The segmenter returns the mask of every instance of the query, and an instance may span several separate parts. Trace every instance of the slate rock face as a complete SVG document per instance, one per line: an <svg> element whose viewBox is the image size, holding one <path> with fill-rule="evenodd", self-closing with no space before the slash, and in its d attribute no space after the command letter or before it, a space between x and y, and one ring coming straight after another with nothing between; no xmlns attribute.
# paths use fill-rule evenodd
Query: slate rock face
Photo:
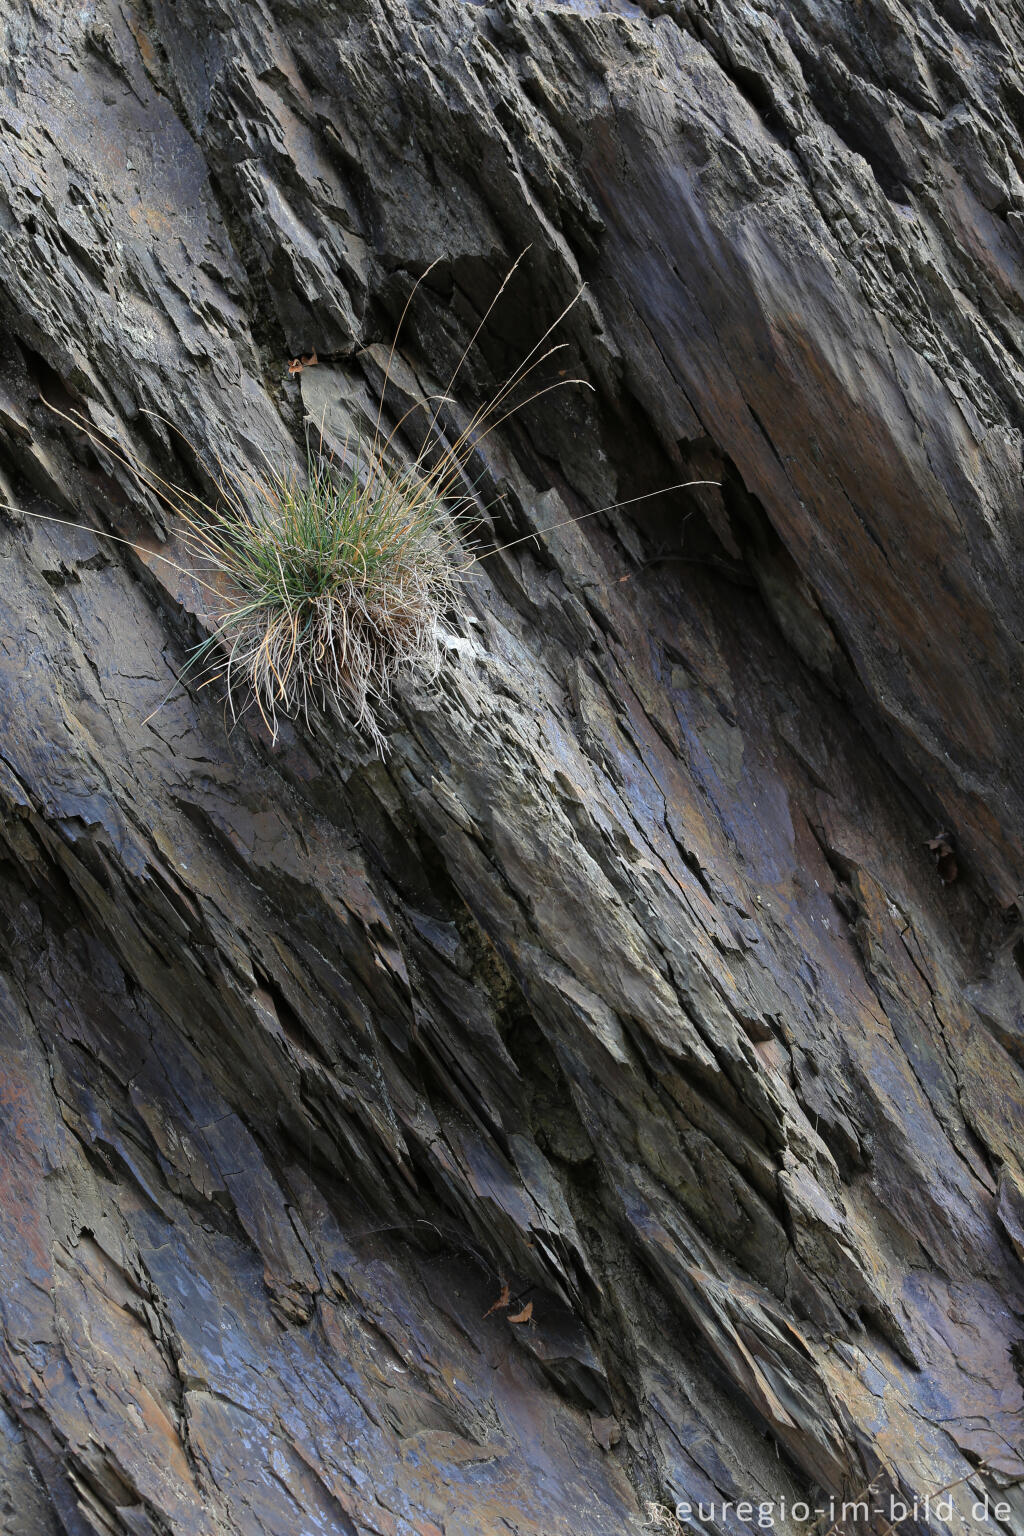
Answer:
<svg viewBox="0 0 1024 1536"><path fill-rule="evenodd" d="M994 1530L975 1502L987 1495L1024 1528L1024 1013L1021 506L1024 39L1017 5L918 0L457 5L454 0L9 2L0 115L0 472L6 501L65 523L0 513L0 1527L15 1536L574 1534L667 1529L676 1500L716 1504L703 1529L739 1533L736 1501L772 1501L779 1528L807 1530L791 1503L949 1493L956 1510L903 1528ZM165 509L107 452L47 409L75 410L176 483L203 488L201 460L243 468L299 455L307 418L337 447L374 417L388 346L414 281L436 260L404 323L385 418L446 385L511 262L530 247L451 388L443 424L465 422L586 283L545 372L590 380L534 402L479 445L482 551L617 501L632 504L481 559L465 576L469 616L438 684L401 690L383 762L337 717L286 728L274 745L251 715L231 730L216 692L176 681L208 618ZM721 486L633 499L692 478ZM315 349L320 363L290 378L286 361Z"/></svg>

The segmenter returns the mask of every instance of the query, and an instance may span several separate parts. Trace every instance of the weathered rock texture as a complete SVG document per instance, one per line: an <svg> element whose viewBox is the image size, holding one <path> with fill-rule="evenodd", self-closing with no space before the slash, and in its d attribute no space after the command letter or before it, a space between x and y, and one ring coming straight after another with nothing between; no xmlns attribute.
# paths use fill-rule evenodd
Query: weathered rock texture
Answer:
<svg viewBox="0 0 1024 1536"><path fill-rule="evenodd" d="M1024 1020L1021 504L1024 43L1015 0L828 0L458 5L452 0L4 0L6 75L0 106L0 461L9 502L96 529L0 518L0 1169L0 1524L6 1536L316 1536L635 1532L676 1500L792 1499L952 1490L958 1533L986 1488L1023 1528ZM75 408L179 484L202 484L195 455L147 409L236 467L299 453L308 416L335 446L373 415L387 347L414 279L437 260L404 325L387 416L444 385L513 258L530 252L465 362L446 412L464 421L586 282L551 363L594 384L544 397L480 445L481 547L696 476L722 487L639 502L481 561L466 577L471 615L439 687L403 690L383 763L336 718L268 740L254 717L229 732L216 690L175 685L205 621L201 587L175 570L174 523L116 462L45 408ZM316 348L320 363L289 379L286 360ZM744 1530L732 1509L704 1528Z"/></svg>

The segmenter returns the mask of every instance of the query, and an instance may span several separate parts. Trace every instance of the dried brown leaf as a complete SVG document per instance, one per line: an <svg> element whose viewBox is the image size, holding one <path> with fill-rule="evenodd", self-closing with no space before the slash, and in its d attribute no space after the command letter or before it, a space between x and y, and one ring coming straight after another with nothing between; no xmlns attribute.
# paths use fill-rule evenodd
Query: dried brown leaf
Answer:
<svg viewBox="0 0 1024 1536"><path fill-rule="evenodd" d="M507 1281L502 1281L502 1289L498 1299L488 1309L483 1315L486 1318L496 1311L505 1309L509 1306L510 1300L510 1289Z"/></svg>

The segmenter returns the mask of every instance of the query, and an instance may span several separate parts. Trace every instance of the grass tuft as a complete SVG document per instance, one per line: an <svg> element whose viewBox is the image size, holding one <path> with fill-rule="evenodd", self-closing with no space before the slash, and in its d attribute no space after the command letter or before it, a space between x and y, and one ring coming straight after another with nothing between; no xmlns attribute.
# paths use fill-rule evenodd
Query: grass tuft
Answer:
<svg viewBox="0 0 1024 1536"><path fill-rule="evenodd" d="M306 474L269 468L263 474L220 482L221 499L201 517L185 516L185 541L221 600L212 602L216 628L192 656L192 665L224 651L226 659L214 676L223 677L233 717L254 703L275 737L280 716L309 715L310 706L332 698L381 750L385 741L380 715L401 672L435 677L440 666L439 621L458 607L457 558L460 499L450 500L445 469L388 468L379 449L359 449L344 467L308 445Z"/></svg>
<svg viewBox="0 0 1024 1536"><path fill-rule="evenodd" d="M350 462L347 443L340 464L307 441L306 473L269 463L255 473L237 474L216 457L215 500L207 501L162 478L136 456L101 433L80 413L50 408L107 450L175 514L176 526L194 568L190 573L206 592L213 631L193 652L184 671L205 664L207 681L225 680L228 710L234 720L255 704L275 739L281 718L301 714L309 722L310 707L334 701L383 753L387 749L381 715L401 674L436 677L441 661L441 623L461 612L459 573L475 561L457 558L475 506L466 467L482 440L525 404L551 391L587 381L561 377L513 403L520 386L566 344L545 347L549 336L581 296L578 292L521 363L451 442L439 428L439 416L465 360L526 252L509 269L463 352L443 394L416 400L385 439L382 428L384 404L399 331L428 267L413 286L391 345L371 442L359 444ZM393 462L395 437L418 410L429 416L419 453L412 464ZM205 455L188 443L200 464Z"/></svg>
<svg viewBox="0 0 1024 1536"><path fill-rule="evenodd" d="M590 386L584 379L560 377L521 396L521 386L566 345L546 342L580 297L581 289L489 400L451 441L437 423L464 362L526 252L513 263L471 337L443 394L415 401L385 439L381 421L399 330L428 268L412 287L391 346L372 438L340 463L307 440L306 473L267 462L261 471L238 474L217 458L212 502L169 482L92 424L82 412L49 408L107 452L173 512L192 570L163 555L154 555L204 588L214 628L190 656L185 672L203 664L208 681L225 680L228 710L234 720L255 705L275 739L281 717L309 716L311 706L334 702L384 753L386 740L381 717L398 677L412 672L431 680L441 667L441 623L458 617L462 607L460 574L470 565L574 523L669 492L718 482L689 481L602 507L461 560L475 505L467 469L481 442L521 407L561 387ZM409 418L422 409L429 417L419 453L413 463L394 462L393 445ZM31 513L45 522L66 523L66 519ZM119 535L103 533L114 542L136 547ZM188 443L200 464L205 455Z"/></svg>

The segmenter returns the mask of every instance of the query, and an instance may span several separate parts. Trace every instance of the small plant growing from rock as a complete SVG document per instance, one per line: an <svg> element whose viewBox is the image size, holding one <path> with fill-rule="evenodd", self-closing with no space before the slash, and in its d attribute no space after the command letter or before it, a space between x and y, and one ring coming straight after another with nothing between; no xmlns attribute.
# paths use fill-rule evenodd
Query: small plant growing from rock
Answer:
<svg viewBox="0 0 1024 1536"><path fill-rule="evenodd" d="M208 682L222 677L233 719L255 704L274 738L282 716L309 715L311 705L333 700L383 752L382 711L400 674L436 675L441 659L440 624L460 611L459 571L473 560L461 559L462 540L469 532L473 497L467 493L467 463L479 442L518 407L509 401L517 387L561 347L544 344L578 297L578 293L525 359L451 443L436 429L445 394L415 402L387 439L381 434L384 400L399 333L392 343L372 439L338 461L307 437L306 472L267 463L260 472L238 475L217 459L216 499L207 502L158 476L129 451L103 437L82 414L55 412L90 436L170 508L208 602L213 631L193 652L185 670L204 665ZM394 436L417 409L431 413L420 452L412 465L391 461ZM459 360L448 391L519 262L512 265ZM562 378L533 392L529 398L585 380ZM428 267L409 294L400 326Z"/></svg>
<svg viewBox="0 0 1024 1536"><path fill-rule="evenodd" d="M510 403L519 386L562 346L544 345L580 296L579 292L519 365L451 443L437 429L439 415L466 357L523 257L518 258L506 275L463 352L444 394L415 402L386 439L381 434L382 411L399 331L392 342L372 438L338 462L307 439L306 473L267 463L261 472L238 474L217 461L216 498L210 502L164 480L133 454L97 431L84 415L54 410L113 456L175 513L177 529L195 568L187 571L207 593L212 632L193 652L184 671L203 664L208 682L222 677L233 719L255 704L274 739L282 716L309 715L310 707L331 700L384 752L386 743L380 714L401 674L436 675L441 661L441 622L458 614L461 604L460 572L484 556L461 556L473 506L466 468L480 441L526 402ZM431 413L420 452L412 465L398 462L392 451L395 436L412 414L421 409ZM587 385L583 379L561 378L528 394L528 401L569 385ZM555 530L548 527L514 542L527 542ZM428 267L409 294L401 323ZM613 503L583 517L630 503Z"/></svg>
<svg viewBox="0 0 1024 1536"><path fill-rule="evenodd" d="M436 431L440 409L450 395L416 401L386 440L381 431L385 395L402 321L429 267L411 290L391 346L372 439L340 464L307 441L307 474L273 468L245 478L223 473L216 505L203 507L201 518L179 500L178 509L193 556L207 568L220 595L214 631L192 656L190 666L222 648L226 658L222 671L232 716L254 702L274 737L280 715L309 717L310 705L332 699L383 752L386 745L380 713L401 673L435 677L441 662L440 623L460 612L460 550L474 502L465 490L467 462L480 440L511 412L510 396L559 346L541 349L579 294L485 406L450 444ZM391 462L394 434L420 408L431 413L418 457L411 465ZM447 389L451 389L467 355L520 262L512 265L460 358ZM550 389L586 381L562 379L533 393L533 400Z"/></svg>
<svg viewBox="0 0 1024 1536"><path fill-rule="evenodd" d="M306 474L271 469L247 483L231 484L204 519L188 518L186 541L219 595L213 632L193 654L192 665L224 651L223 675L233 716L254 701L274 736L280 714L309 716L310 705L332 698L379 747L384 745L379 712L399 671L436 672L440 663L438 628L440 618L459 606L457 508L447 502L445 485L412 469L389 469L378 451L359 455L342 468L309 446Z"/></svg>

